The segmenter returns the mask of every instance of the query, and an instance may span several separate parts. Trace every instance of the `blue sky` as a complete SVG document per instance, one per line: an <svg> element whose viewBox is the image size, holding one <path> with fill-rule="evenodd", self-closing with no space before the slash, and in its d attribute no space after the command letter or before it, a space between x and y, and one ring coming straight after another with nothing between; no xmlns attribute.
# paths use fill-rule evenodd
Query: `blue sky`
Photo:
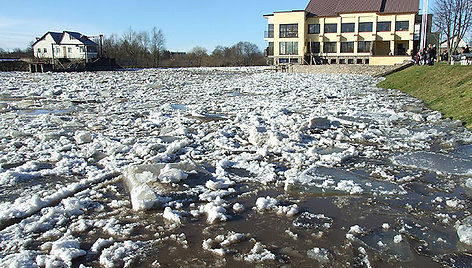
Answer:
<svg viewBox="0 0 472 268"><path fill-rule="evenodd" d="M166 38L166 48L172 51L187 51L196 46L206 47L210 53L216 45L230 46L240 41L248 41L256 44L262 49L267 45L262 36L267 26L267 22L263 15L275 11L304 9L310 0L241 0L235 1L213 0L138 0L134 1L116 0L112 1L98 0L61 1L53 0L21 0L11 1L3 0L1 4L2 8L0 15L0 48L6 49L21 48L26 48L35 37L39 37L48 31L77 31L87 35L103 34L108 35L114 33L120 36L130 28L136 31L149 31L155 26L163 31Z"/></svg>

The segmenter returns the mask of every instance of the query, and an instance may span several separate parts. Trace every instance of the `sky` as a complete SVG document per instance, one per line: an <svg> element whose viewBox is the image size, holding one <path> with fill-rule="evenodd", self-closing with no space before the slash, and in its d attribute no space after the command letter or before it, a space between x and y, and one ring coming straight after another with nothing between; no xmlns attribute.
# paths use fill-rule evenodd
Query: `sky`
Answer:
<svg viewBox="0 0 472 268"><path fill-rule="evenodd" d="M76 31L88 36L101 34L108 36L114 33L121 37L130 28L136 31L145 31L150 32L154 26L162 30L166 39L166 48L171 51L188 51L197 46L205 47L210 53L217 45L231 46L240 41L246 41L257 44L260 49L265 48L267 44L263 39L267 24L267 20L262 16L276 11L303 10L310 0L240 0L236 1L214 0L137 0L133 1L125 0L116 0L112 1L100 0L59 1L55 0L18 0L14 1L0 0L0 48L7 49L21 48L25 49L36 37L40 37L49 31Z"/></svg>

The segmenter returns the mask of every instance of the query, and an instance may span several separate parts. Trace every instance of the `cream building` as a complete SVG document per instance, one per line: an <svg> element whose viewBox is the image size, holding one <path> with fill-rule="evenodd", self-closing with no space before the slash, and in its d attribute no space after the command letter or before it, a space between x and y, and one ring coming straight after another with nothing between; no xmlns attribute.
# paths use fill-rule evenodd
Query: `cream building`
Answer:
<svg viewBox="0 0 472 268"><path fill-rule="evenodd" d="M65 31L61 33L55 32L48 32L36 41L33 46L34 57L42 59L59 59L82 60L87 60L97 58L98 54L99 45L88 38L88 37L76 32Z"/></svg>
<svg viewBox="0 0 472 268"><path fill-rule="evenodd" d="M267 54L269 58L273 59L275 65L288 63L297 64L319 64L324 63L386 65L401 63L411 58L412 53L416 53L419 46L419 35L421 23L421 18L418 14L419 6L419 0L311 0L305 10L297 10L285 12L276 12L264 16L268 21L268 29L265 34L265 39L268 43Z"/></svg>

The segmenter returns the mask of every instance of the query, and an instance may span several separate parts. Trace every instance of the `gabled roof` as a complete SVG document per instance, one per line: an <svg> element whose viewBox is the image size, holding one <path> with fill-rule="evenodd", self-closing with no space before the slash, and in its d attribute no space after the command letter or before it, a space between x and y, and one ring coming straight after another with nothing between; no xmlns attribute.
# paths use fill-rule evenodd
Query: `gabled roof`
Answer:
<svg viewBox="0 0 472 268"><path fill-rule="evenodd" d="M305 10L315 16L336 16L341 13L362 13L366 12L387 13L417 13L419 9L419 0L311 0Z"/></svg>
<svg viewBox="0 0 472 268"><path fill-rule="evenodd" d="M57 32L48 32L36 41L33 45L33 46L40 41L45 39L47 35L51 35L51 36L56 44L61 44L64 37L66 33L72 36L83 44L89 46L97 46L99 45L88 38L88 37L77 32L75 32L65 31L61 33ZM63 42L66 43L68 42Z"/></svg>
<svg viewBox="0 0 472 268"><path fill-rule="evenodd" d="M72 36L76 39L83 43L84 45L97 46L99 45L89 39L87 36L83 35L82 34L77 32L72 32L66 31L63 33L67 33Z"/></svg>

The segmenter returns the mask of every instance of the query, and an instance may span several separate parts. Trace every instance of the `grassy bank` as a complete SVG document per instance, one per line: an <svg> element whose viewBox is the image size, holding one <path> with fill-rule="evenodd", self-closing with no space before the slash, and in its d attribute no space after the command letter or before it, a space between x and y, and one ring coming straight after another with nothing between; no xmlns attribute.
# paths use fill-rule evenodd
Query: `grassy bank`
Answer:
<svg viewBox="0 0 472 268"><path fill-rule="evenodd" d="M427 106L442 113L446 117L451 117L463 121L469 129L472 129L472 66L460 66L458 65L452 66L445 64L435 64L435 66L414 66L393 74L386 77L386 80L378 84L378 87L398 89L424 101Z"/></svg>

